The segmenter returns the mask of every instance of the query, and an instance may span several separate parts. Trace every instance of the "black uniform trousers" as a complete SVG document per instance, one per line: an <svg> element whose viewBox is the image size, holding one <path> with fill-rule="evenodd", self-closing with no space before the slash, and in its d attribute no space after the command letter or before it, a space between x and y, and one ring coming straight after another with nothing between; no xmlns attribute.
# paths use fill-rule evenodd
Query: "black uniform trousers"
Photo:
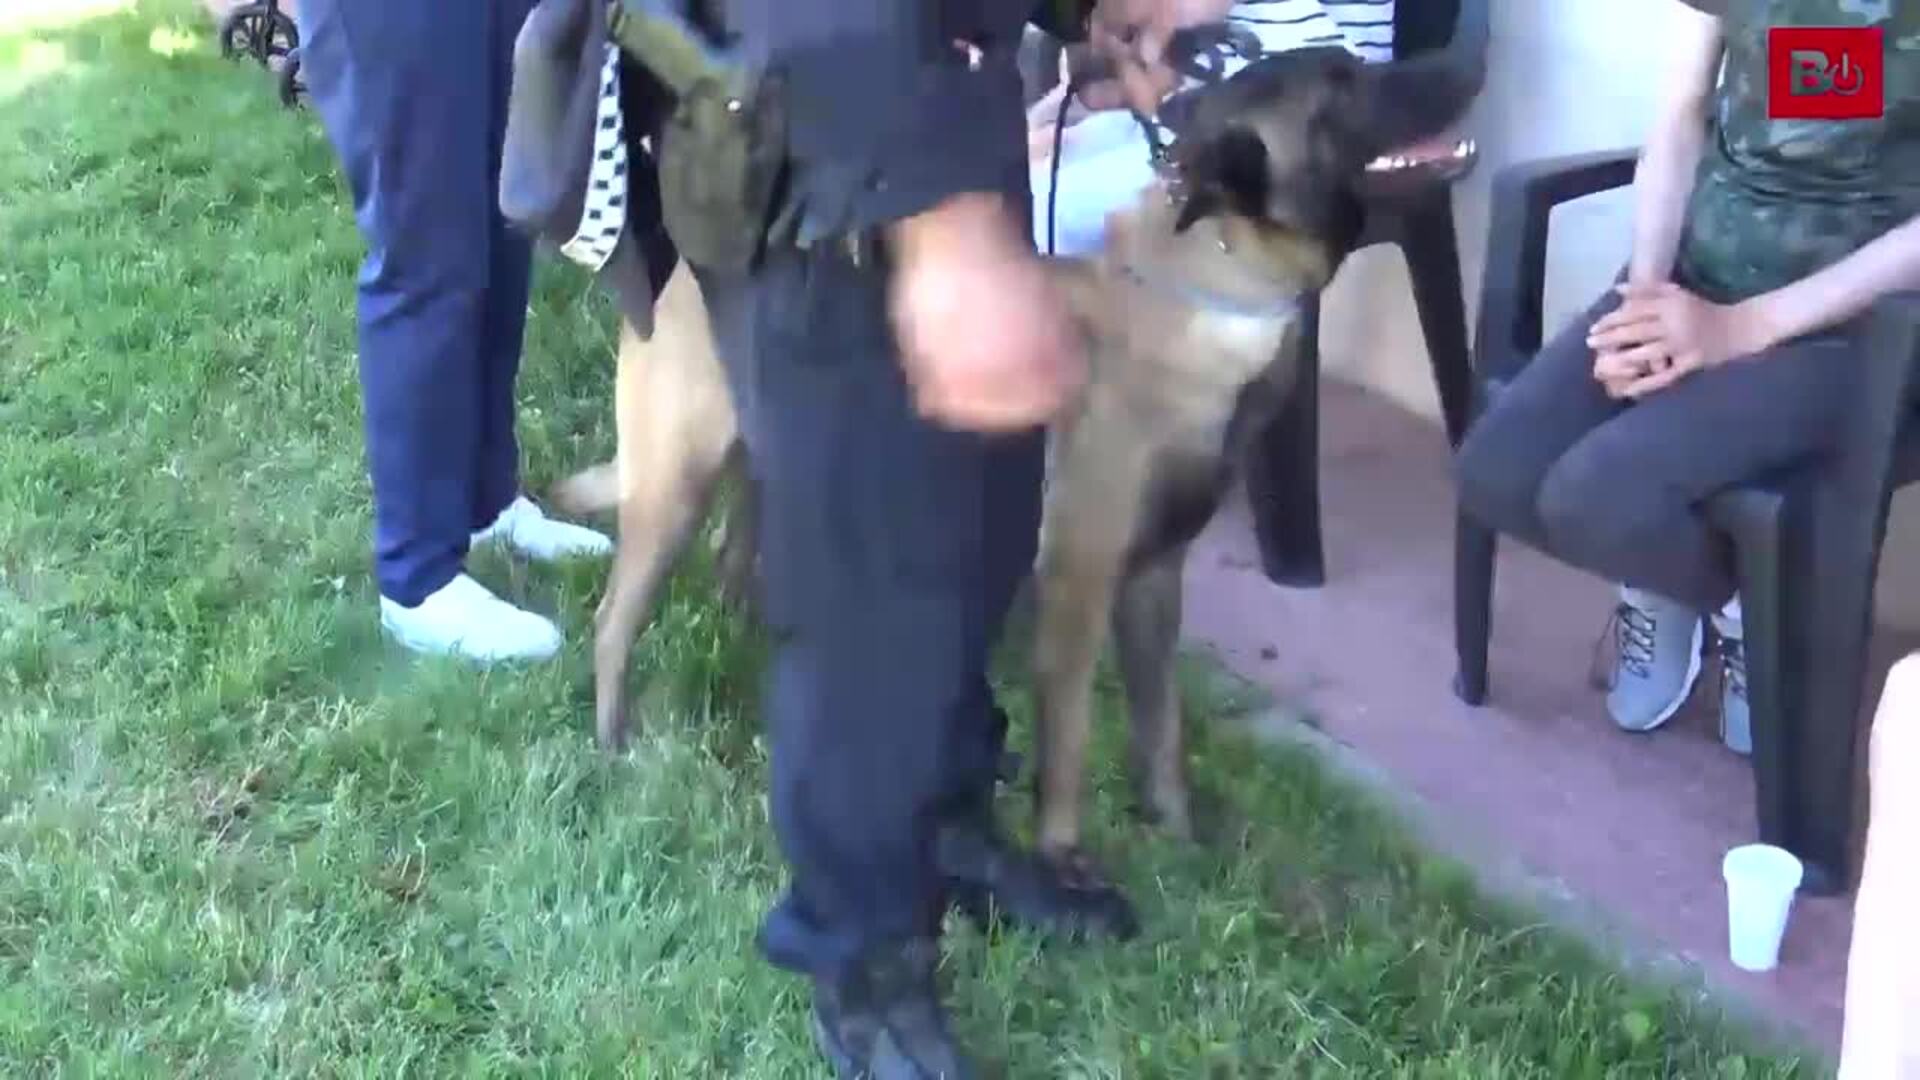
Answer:
<svg viewBox="0 0 1920 1080"><path fill-rule="evenodd" d="M992 797L1004 735L987 680L988 657L1017 588L1035 560L1044 456L1043 432L991 437L943 429L916 415L887 320L885 270L836 243L809 251L779 250L745 280L702 274L702 283L751 454L762 507L760 542L766 617L775 642L765 701L772 762L771 814L780 846L791 868L791 889L767 919L760 941L776 965L830 980L880 944L936 932L945 903L933 861L933 832L945 815L979 810Z"/></svg>

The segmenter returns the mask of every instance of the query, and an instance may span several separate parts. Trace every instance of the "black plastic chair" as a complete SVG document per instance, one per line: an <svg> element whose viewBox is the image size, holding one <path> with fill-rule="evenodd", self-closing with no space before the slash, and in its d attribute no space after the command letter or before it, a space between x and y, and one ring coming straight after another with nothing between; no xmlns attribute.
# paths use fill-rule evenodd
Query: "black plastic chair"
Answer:
<svg viewBox="0 0 1920 1080"><path fill-rule="evenodd" d="M1842 449L1826 462L1758 480L1709 499L1702 511L1733 541L1741 592L1760 838L1795 852L1806 865L1805 891L1816 895L1848 889L1855 865L1853 843L1860 744L1867 734L1861 716L1875 579L1892 491L1920 479L1920 431L1911 404L1920 360L1920 294L1885 299L1866 316L1864 345L1871 365L1853 426ZM1608 151L1525 163L1503 169L1494 181L1488 252L1476 335L1477 412L1537 353L1543 339L1543 296L1550 213L1558 204L1632 183L1636 152ZM1463 512L1456 525L1455 623L1459 668L1454 691L1469 705L1486 700L1496 534Z"/></svg>
<svg viewBox="0 0 1920 1080"><path fill-rule="evenodd" d="M1298 588L1322 585L1326 577L1319 500L1319 301L1317 297L1305 307L1300 375L1281 411L1256 440L1248 465L1247 491L1264 572L1273 582ZM1454 179L1446 179L1369 205L1361 247L1392 242L1404 255L1450 443L1457 447L1470 417L1472 388L1471 362L1452 195ZM1396 59L1442 51L1478 85L1484 78L1489 35L1488 0L1398 0L1395 6L1394 49Z"/></svg>

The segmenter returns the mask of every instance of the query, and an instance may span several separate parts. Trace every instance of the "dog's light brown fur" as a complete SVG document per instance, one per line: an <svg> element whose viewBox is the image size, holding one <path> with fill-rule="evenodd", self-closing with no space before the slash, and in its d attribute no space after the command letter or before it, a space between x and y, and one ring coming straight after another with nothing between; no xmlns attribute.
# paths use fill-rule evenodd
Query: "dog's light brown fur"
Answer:
<svg viewBox="0 0 1920 1080"><path fill-rule="evenodd" d="M1214 507L1244 435L1275 405L1294 375L1299 318L1288 305L1324 287L1344 251L1314 192L1355 183L1368 154L1330 147L1326 134L1354 113L1357 62L1320 57L1289 61L1249 91L1248 104L1229 104L1244 164L1248 132L1266 149L1265 206L1224 206L1179 229L1176 206L1157 185L1110 220L1106 249L1095 259L1049 262L1088 345L1089 377L1084 389L1051 429L1046 496L1033 584L1037 618L1033 656L1038 708L1038 844L1045 857L1071 868L1077 858L1093 669L1111 627L1129 704L1131 771L1147 814L1178 834L1191 828L1181 717L1173 669L1181 612L1181 571L1188 542ZM575 511L603 508L616 487L620 518L619 552L597 622L596 725L603 745L619 746L629 727L624 691L628 652L661 581L725 473L743 462L736 422L698 288L681 268L662 295L650 343L623 332L619 359L617 484L605 465L587 470L562 486L560 502ZM743 576L752 556L751 522L733 522L726 546L731 574Z"/></svg>
<svg viewBox="0 0 1920 1080"><path fill-rule="evenodd" d="M1156 471L1172 457L1217 458L1240 388L1272 369L1293 318L1212 314L1128 276L1129 268L1251 298L1316 289L1329 271L1327 256L1305 243L1279 243L1234 219L1210 219L1175 237L1167 198L1156 190L1112 222L1112 242L1101 260L1050 263L1089 342L1091 372L1084 394L1054 430L1036 586L1035 672L1040 693L1040 845L1049 855L1069 856L1079 845L1082 764L1090 722L1090 678L1109 625L1113 626L1132 717L1131 762L1145 808L1171 829L1184 832L1190 823L1179 710L1172 668L1180 614L1179 577L1185 544L1135 568L1127 560ZM619 507L619 549L596 621L596 729L604 746L619 746L629 726L625 684L631 646L670 567L708 506L722 476L741 454L737 426L697 283L682 267L663 290L650 342L622 328L616 383L618 458L567 479L555 492L558 504L576 513ZM723 547L737 576L750 556L750 524L734 520Z"/></svg>
<svg viewBox="0 0 1920 1080"><path fill-rule="evenodd" d="M617 451L614 463L595 466L569 479L555 490L555 503L575 514L618 507L618 549L596 617L595 665L596 725L602 745L615 746L628 730L628 706L624 689L632 644L651 609L660 584L711 501L717 482L738 450L737 423L724 372L715 353L707 313L696 279L682 264L667 283L656 305L654 335L644 342L629 324L621 327L615 386Z"/></svg>

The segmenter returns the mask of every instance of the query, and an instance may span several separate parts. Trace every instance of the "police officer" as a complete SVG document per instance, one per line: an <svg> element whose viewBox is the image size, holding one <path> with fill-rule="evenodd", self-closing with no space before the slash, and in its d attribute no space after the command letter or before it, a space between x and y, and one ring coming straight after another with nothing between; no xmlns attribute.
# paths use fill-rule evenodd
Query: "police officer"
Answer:
<svg viewBox="0 0 1920 1080"><path fill-rule="evenodd" d="M772 962L813 979L817 1041L843 1077L958 1077L972 1075L950 1034L933 985L939 924L950 904L1052 932L1126 934L1132 917L1110 885L1067 878L1004 842L990 811L1005 727L987 681L988 654L1017 587L1036 557L1045 424L1074 394L1083 361L1063 306L1031 247L1023 96L1013 54L1035 0L731 0L725 18L750 57L781 73L789 118L788 152L801 222L795 242L778 244L747 274L698 268L749 445L761 497L765 614L776 643L765 706L771 731L773 824L791 872L790 890L764 923L760 944Z"/></svg>

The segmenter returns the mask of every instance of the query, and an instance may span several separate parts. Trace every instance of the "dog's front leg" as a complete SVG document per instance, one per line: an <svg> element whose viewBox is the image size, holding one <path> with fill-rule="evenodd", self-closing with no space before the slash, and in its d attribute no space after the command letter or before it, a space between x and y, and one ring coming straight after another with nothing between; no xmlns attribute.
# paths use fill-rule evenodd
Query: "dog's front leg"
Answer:
<svg viewBox="0 0 1920 1080"><path fill-rule="evenodd" d="M1183 545L1130 574L1119 583L1113 622L1117 657L1129 708L1129 767L1141 811L1148 820L1181 838L1191 838L1192 830L1179 689L1177 681L1177 645L1182 613L1182 572L1187 548Z"/></svg>
<svg viewBox="0 0 1920 1080"><path fill-rule="evenodd" d="M1104 559L1064 557L1044 560L1037 574L1037 620L1035 641L1038 771L1037 844L1042 854L1057 863L1070 865L1078 861L1086 754L1092 719L1092 684L1111 610L1117 567Z"/></svg>

